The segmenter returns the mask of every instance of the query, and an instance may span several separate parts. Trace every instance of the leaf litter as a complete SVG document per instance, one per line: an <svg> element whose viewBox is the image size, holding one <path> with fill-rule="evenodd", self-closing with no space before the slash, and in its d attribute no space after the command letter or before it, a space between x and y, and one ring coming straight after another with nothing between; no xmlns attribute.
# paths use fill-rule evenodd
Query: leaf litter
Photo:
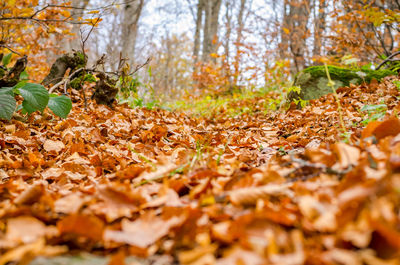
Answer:
<svg viewBox="0 0 400 265"><path fill-rule="evenodd" d="M233 108L237 104L253 104L255 110L233 117L220 108L207 118L159 109L131 108L121 104L113 109L90 102L86 111L78 100L67 120L61 120L47 113L32 116L29 122L0 121L0 265L15 262L26 264L38 257L60 256L90 253L95 264L315 264L400 264L400 121L397 116L400 109L400 93L392 83L394 77L386 79L372 89L365 85L340 88L338 93L348 134L339 130L339 116L334 95L327 95L300 110L292 106L289 110L265 114L262 109L264 98L255 98L247 102L231 102ZM364 122L368 118L362 106L385 104L387 108L384 120ZM91 264L77 257L77 264ZM98 256L109 257L107 262L98 260ZM133 256L139 257L133 260L125 259Z"/></svg>

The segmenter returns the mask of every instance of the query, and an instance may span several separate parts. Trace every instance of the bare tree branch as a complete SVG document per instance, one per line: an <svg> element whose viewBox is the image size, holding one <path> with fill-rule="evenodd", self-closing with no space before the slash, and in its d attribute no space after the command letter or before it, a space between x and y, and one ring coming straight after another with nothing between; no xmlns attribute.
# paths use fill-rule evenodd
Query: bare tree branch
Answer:
<svg viewBox="0 0 400 265"><path fill-rule="evenodd" d="M395 59L391 59L394 57L398 55L400 55L400 51L398 51L392 54L383 61L376 69L376 70L380 69L383 65L389 62L398 61L400 60Z"/></svg>

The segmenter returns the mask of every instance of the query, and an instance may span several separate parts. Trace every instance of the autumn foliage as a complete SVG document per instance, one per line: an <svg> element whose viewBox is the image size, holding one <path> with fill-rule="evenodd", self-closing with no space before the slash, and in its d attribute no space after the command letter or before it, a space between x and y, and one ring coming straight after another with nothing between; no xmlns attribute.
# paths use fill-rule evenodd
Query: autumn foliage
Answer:
<svg viewBox="0 0 400 265"><path fill-rule="evenodd" d="M0 28L2 32L0 42L0 53L7 53L11 50L21 55L29 55L29 69L37 81L43 78L49 69L48 63L50 51L59 51L60 47L56 46L55 43L63 39L68 38L69 28L65 21L68 21L70 14L68 9L55 6L46 8L42 10L34 9L38 5L38 1L13 0L4 0L0 5Z"/></svg>
<svg viewBox="0 0 400 265"><path fill-rule="evenodd" d="M226 43L220 38L207 36L207 50L213 52L191 57L191 38L183 34L163 38L155 61L142 65L146 76L129 74L134 68L120 52L118 71L107 71L114 65L103 56L95 59L94 67L80 65L78 81L71 87L72 76L67 71L59 87L46 87L23 80L14 87L0 88L0 94L8 93L14 104L7 120L0 120L0 265L64 261L69 265L80 255L94 264L167 264L204 265L241 264L251 265L334 264L400 264L400 81L398 74L341 88L317 99L303 102L303 106L289 101L286 92L302 88L290 86L294 72L310 64L329 63L353 68L385 58L398 49L399 11L376 2L350 1L283 1L286 12L261 34L265 45L272 49L267 52L246 38L257 31L254 25L266 21L246 8L246 1L241 1L238 17L243 18L225 35L234 34ZM61 6L54 1L39 8L39 1L7 0L0 3L0 53L13 53L12 60L28 54L30 79L41 81L48 71L49 51L62 49L61 36L71 36L72 7L69 2ZM228 9L230 1L199 0L200 14L214 20L222 2ZM115 93L107 105L97 104L92 92L99 80ZM46 94L46 104L26 113L14 106L39 101L33 95L35 87ZM68 100L68 111L57 116L55 105L45 106L57 96L48 94L48 89ZM99 23L104 10L88 9L91 18L76 20L95 28ZM182 106L162 102L157 98L180 97ZM94 48L89 45L80 53L85 62ZM299 19L310 19L312 9L314 23L297 23ZM398 64L394 58L388 65L396 72ZM209 25L203 27L203 34L216 30ZM246 26L245 17L252 17L252 26ZM206 8L209 3L215 3L213 13ZM303 45L312 42L314 46L309 49ZM226 21L232 20L227 8ZM124 23L130 24L129 17L123 17ZM196 110L198 102L207 103ZM0 70L7 70L8 61Z"/></svg>

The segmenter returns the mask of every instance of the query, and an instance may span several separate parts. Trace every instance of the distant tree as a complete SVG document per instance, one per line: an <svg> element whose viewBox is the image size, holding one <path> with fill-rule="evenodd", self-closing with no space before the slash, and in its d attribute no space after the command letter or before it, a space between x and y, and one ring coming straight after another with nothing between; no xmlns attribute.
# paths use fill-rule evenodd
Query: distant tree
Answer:
<svg viewBox="0 0 400 265"><path fill-rule="evenodd" d="M295 72L303 69L306 64L307 52L306 40L309 37L308 24L310 16L310 0L285 0L283 7L283 16L281 30L281 38L280 49L281 57L283 58L289 55L293 61L292 72Z"/></svg>
<svg viewBox="0 0 400 265"><path fill-rule="evenodd" d="M80 32L81 24L77 23L71 25L71 30L70 30L73 35L73 36L69 38L65 38L64 45L63 49L67 52L69 52L73 49L78 50L81 48L80 36ZM90 1L91 0L72 0L71 3L70 13L71 19L75 20L75 21L79 19L84 13L84 12Z"/></svg>
<svg viewBox="0 0 400 265"><path fill-rule="evenodd" d="M218 30L220 25L219 21L219 17L221 6L222 0L198 0L196 14L196 25L194 39L194 46L193 55L196 59L196 62L199 58L201 33L203 33L202 45L202 49L201 60L204 62L208 62L214 60L210 55L213 53L216 53L218 46Z"/></svg>
<svg viewBox="0 0 400 265"><path fill-rule="evenodd" d="M144 0L135 0L131 1L124 5L123 10L123 18L121 27L122 27L121 35L122 47L122 55L129 60L130 65L133 65L135 58L135 53L136 41L138 29L138 25L139 19L141 15L144 4Z"/></svg>
<svg viewBox="0 0 400 265"><path fill-rule="evenodd" d="M365 62L375 60L377 56L385 55L387 56L399 49L400 33L400 2L395 0L378 1L368 0L369 1L355 0L335 0L335 8L332 13L336 18L337 23L332 24L331 29L332 33L330 37L331 47L339 57L350 53Z"/></svg>

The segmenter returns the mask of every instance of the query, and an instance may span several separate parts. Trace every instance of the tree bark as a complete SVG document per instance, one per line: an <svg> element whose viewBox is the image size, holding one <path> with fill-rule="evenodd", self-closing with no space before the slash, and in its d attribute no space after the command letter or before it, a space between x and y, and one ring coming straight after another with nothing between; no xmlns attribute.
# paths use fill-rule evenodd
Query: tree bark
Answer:
<svg viewBox="0 0 400 265"><path fill-rule="evenodd" d="M291 55L293 62L291 69L293 73L301 70L305 67L306 61L305 61L307 49L306 48L306 40L308 36L308 30L307 26L309 18L310 12L310 0L291 0L287 2L290 4L286 7L290 8L289 15L287 15L287 10L285 11L284 22L289 26L283 31L287 31L289 36L289 47Z"/></svg>
<svg viewBox="0 0 400 265"><path fill-rule="evenodd" d="M28 59L27 61L27 56L22 56L24 57L19 58L11 69L7 70L7 68L0 68L1 72L0 77L0 88L5 87L11 87L15 85L19 82L19 78L21 74L25 69L27 65ZM0 57L4 56L3 55L2 53Z"/></svg>
<svg viewBox="0 0 400 265"><path fill-rule="evenodd" d="M128 59L128 63L132 66L135 60L135 50L139 19L141 14L144 3L144 0L135 0L137 1L130 2L124 6L123 14L122 29L122 37L121 35L122 43L122 53L123 57Z"/></svg>
<svg viewBox="0 0 400 265"><path fill-rule="evenodd" d="M222 0L204 0L205 6L204 4L205 14L205 21L203 31L203 45L202 58L203 62L215 61L215 58L211 58L210 53L217 53L218 43L219 16L221 4Z"/></svg>
<svg viewBox="0 0 400 265"><path fill-rule="evenodd" d="M69 52L73 49L76 50L80 50L81 46L80 35L80 29L81 25L79 24L73 24L70 32L74 34L73 38L68 39L64 44L64 48L65 52ZM84 11L88 5L90 1L91 0L73 0L71 1L71 5L72 7L76 7L79 9L71 9L71 13L70 11L71 17L75 20L79 18Z"/></svg>
<svg viewBox="0 0 400 265"><path fill-rule="evenodd" d="M240 48L242 43L243 28L244 26L243 19L246 2L246 0L241 0L238 15L238 25L237 30L236 47L236 51L234 67L235 68L234 77L234 85L238 86L238 82L240 73L239 69L241 60L241 52Z"/></svg>
<svg viewBox="0 0 400 265"><path fill-rule="evenodd" d="M87 56L86 59L84 54L80 52L72 52L63 55L56 60L53 64L50 70L50 72L45 78L42 82L43 85L46 85L55 84L61 81L63 78L67 70L70 69L71 74L74 70L85 67L87 62Z"/></svg>
<svg viewBox="0 0 400 265"><path fill-rule="evenodd" d="M314 0L314 9L317 14L315 15L314 32L314 39L313 56L320 56L321 54L322 40L323 34L326 24L325 18L326 14L326 4L327 6L326 0Z"/></svg>
<svg viewBox="0 0 400 265"><path fill-rule="evenodd" d="M194 40L194 47L193 51L194 63L195 65L197 63L199 59L200 45L201 32L203 15L204 7L204 0L198 0L196 16L196 24Z"/></svg>
<svg viewBox="0 0 400 265"><path fill-rule="evenodd" d="M280 55L280 60L288 59L288 54L290 30L289 28L290 16L289 17L290 7L289 0L284 0L283 6L282 9L282 21L280 31L279 56Z"/></svg>

